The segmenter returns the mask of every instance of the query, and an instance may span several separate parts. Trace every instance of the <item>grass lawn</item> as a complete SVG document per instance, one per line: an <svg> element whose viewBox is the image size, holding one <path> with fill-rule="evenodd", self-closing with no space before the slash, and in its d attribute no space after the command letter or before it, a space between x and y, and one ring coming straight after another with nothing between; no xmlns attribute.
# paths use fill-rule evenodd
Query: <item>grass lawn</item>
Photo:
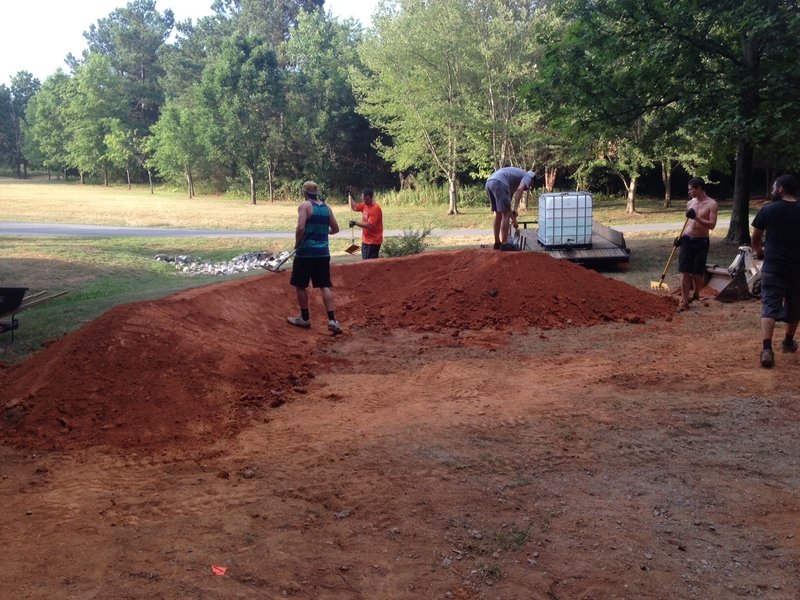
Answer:
<svg viewBox="0 0 800 600"><path fill-rule="evenodd" d="M171 265L153 260L154 254L183 255L223 262L243 253L258 250L281 251L292 246L291 238L151 238L129 237L108 238L7 236L0 238L0 286L28 287L32 293L44 290L69 292L60 298L20 313L14 344L9 345L10 334L0 335L0 360L14 364L39 348L45 340L56 338L93 319L116 304L159 298L183 289L218 282L220 278L183 274ZM147 227L171 227L293 231L296 215L297 200L253 205L247 200L205 196L189 200L182 194L159 189L152 196L147 187L136 187L84 185L38 179L23 181L0 177L0 220ZM384 204L385 228L403 230L431 226L438 229L491 229L492 216L487 207L465 207L461 215L447 216L444 197L441 204L418 206ZM649 281L660 279L675 232L656 234L626 234L632 258L628 269L610 275L637 287L649 288ZM674 202L676 208L665 210L656 199L641 199L639 215L624 215L624 199L607 199L594 207L595 219L611 226L628 223L683 222L683 199ZM465 234L457 237L428 237L430 249L472 248L491 241L482 236ZM714 234L709 262L727 266L736 255L736 247L723 243L724 228ZM343 238L332 240L333 261L360 260L342 252L351 240ZM342 199L333 207L341 224L345 224L351 214ZM237 277L260 276L261 272L237 275Z"/></svg>
<svg viewBox="0 0 800 600"><path fill-rule="evenodd" d="M82 185L76 182L49 181L45 178L22 180L0 177L0 220L142 227L210 228L262 231L266 230L293 231L299 197L274 202L260 201L255 206L247 199L218 196L199 196L191 200L183 193L161 187L152 195L147 186L134 186L130 191L121 183L107 188L100 185ZM412 206L401 202L396 192L382 196L379 191L376 198L384 208L384 227L389 230L417 229L428 226L438 229L491 229L493 215L486 206L463 206L458 215L448 216L445 192L436 203L427 202ZM664 208L662 199L642 198L637 201L637 214L625 214L625 199L620 196L598 196L594 200L593 213L596 220L609 225L669 222L682 222L686 199L675 199L669 209ZM341 225L345 225L351 215L344 196L333 196L328 199ZM720 206L720 221L726 221L730 216L730 203ZM535 218L537 213L534 197L527 216Z"/></svg>

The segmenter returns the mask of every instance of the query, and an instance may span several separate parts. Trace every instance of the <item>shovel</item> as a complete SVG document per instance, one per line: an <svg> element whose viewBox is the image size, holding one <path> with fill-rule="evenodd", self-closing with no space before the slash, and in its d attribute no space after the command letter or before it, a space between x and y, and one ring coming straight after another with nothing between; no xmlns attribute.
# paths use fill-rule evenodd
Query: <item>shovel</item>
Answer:
<svg viewBox="0 0 800 600"><path fill-rule="evenodd" d="M650 286L652 290L661 291L669 293L670 289L668 285L663 282L665 278L678 247L673 244L673 248L670 254L663 272L659 281L651 281ZM679 234L678 239L682 237L684 231L689 221L687 217Z"/></svg>
<svg viewBox="0 0 800 600"><path fill-rule="evenodd" d="M343 251L351 255L360 250L360 246L355 244L354 232L354 228L351 228L351 238L352 242L350 246L349 246ZM353 215L351 210L351 221Z"/></svg>
<svg viewBox="0 0 800 600"><path fill-rule="evenodd" d="M285 251L268 260L263 266L263 268L269 271L273 272L277 272L281 271L284 264L290 259L294 257L296 250L289 252Z"/></svg>

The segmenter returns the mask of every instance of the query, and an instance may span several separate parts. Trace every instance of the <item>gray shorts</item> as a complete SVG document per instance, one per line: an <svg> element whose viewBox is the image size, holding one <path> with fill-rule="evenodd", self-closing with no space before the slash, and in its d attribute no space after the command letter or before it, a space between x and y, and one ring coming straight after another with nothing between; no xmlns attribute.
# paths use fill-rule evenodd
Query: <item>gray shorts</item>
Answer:
<svg viewBox="0 0 800 600"><path fill-rule="evenodd" d="M785 277L772 273L761 272L761 298L762 306L761 317L789 323L795 323L800 321L800 277Z"/></svg>
<svg viewBox="0 0 800 600"><path fill-rule="evenodd" d="M510 188L501 181L494 179L489 179L484 186L490 201L491 210L494 212L505 212L513 210L512 209Z"/></svg>

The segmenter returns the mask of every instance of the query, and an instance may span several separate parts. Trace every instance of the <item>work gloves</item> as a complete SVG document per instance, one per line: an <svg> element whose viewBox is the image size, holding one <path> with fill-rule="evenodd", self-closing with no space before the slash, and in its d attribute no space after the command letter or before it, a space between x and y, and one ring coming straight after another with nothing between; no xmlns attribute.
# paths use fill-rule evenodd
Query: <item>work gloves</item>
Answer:
<svg viewBox="0 0 800 600"><path fill-rule="evenodd" d="M345 190L346 193L348 197L352 195L353 191L353 186L347 186Z"/></svg>
<svg viewBox="0 0 800 600"><path fill-rule="evenodd" d="M679 247L681 246L682 237L676 237L673 242L674 247L678 248Z"/></svg>
<svg viewBox="0 0 800 600"><path fill-rule="evenodd" d="M686 211L685 215L687 219L695 219L697 215L695 209L691 208Z"/></svg>
<svg viewBox="0 0 800 600"><path fill-rule="evenodd" d="M348 225L351 229L352 228L356 226L356 221L352 220L350 220Z"/></svg>

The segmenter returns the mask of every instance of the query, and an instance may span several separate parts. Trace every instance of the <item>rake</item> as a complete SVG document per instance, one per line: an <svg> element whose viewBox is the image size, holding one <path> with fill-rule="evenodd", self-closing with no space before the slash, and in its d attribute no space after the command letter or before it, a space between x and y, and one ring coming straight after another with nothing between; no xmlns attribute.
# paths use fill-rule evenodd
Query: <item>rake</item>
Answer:
<svg viewBox="0 0 800 600"><path fill-rule="evenodd" d="M665 278L678 247L673 244L673 247L659 281L650 281L650 287L652 290L661 291L666 293L670 293L670 289L668 285L663 282ZM689 221L687 217L678 236L678 240L682 237L685 229Z"/></svg>

